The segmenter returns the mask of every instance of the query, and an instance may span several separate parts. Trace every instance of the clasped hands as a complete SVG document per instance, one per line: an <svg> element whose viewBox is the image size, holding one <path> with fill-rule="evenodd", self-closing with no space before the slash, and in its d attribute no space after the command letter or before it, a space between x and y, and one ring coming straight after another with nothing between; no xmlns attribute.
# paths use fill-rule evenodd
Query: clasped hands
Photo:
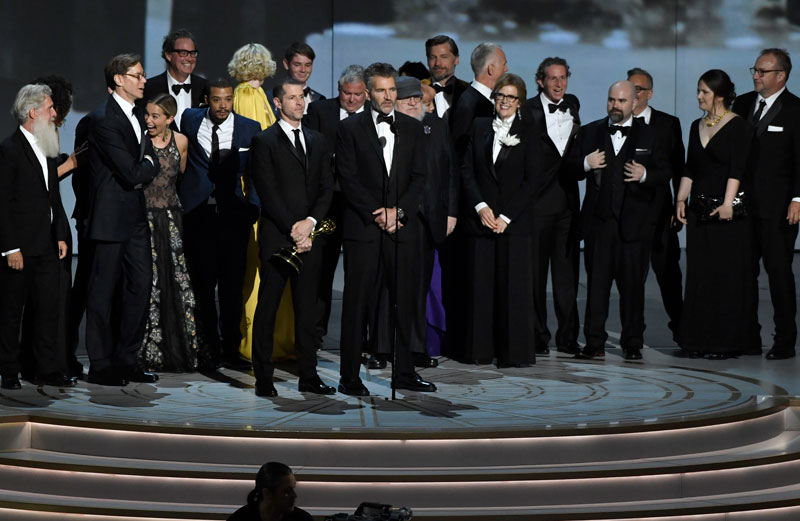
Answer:
<svg viewBox="0 0 800 521"><path fill-rule="evenodd" d="M397 221L397 213L396 208L378 208L371 213L375 216L374 222L383 230L390 234L394 234L399 229L403 227L403 224Z"/></svg>
<svg viewBox="0 0 800 521"><path fill-rule="evenodd" d="M640 182L646 171L645 166L633 160L624 163L624 174L628 177L623 181L628 182ZM586 156L586 161L590 169L601 169L606 167L605 151L597 149Z"/></svg>
<svg viewBox="0 0 800 521"><path fill-rule="evenodd" d="M309 219L304 219L295 223L292 227L290 234L295 243L298 253L303 253L311 250L312 244L311 234L314 228L314 223Z"/></svg>
<svg viewBox="0 0 800 521"><path fill-rule="evenodd" d="M17 251L6 256L9 268L18 271L24 270L24 262L21 251ZM58 241L57 245L58 249L58 257L60 261L65 258L67 254L67 245L65 241Z"/></svg>
<svg viewBox="0 0 800 521"><path fill-rule="evenodd" d="M504 233L508 225L505 220L504 220L498 216L496 217L491 209L487 206L479 211L481 222L484 226L490 229L495 233L499 234Z"/></svg>

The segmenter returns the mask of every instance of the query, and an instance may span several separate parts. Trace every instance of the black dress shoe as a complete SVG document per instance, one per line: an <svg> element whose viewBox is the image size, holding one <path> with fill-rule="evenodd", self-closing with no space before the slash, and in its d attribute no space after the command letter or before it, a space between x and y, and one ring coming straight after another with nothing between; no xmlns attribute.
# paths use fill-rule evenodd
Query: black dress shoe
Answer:
<svg viewBox="0 0 800 521"><path fill-rule="evenodd" d="M306 380L300 380L298 384L298 392L306 392L323 395L331 395L335 394L335 388L326 384L318 377L314 379Z"/></svg>
<svg viewBox="0 0 800 521"><path fill-rule="evenodd" d="M375 370L380 369L385 369L387 366L387 360L382 357L377 357L370 355L366 360L365 364L367 368Z"/></svg>
<svg viewBox="0 0 800 521"><path fill-rule="evenodd" d="M434 383L423 380L417 373L413 373L413 376L400 377L395 383L394 388L414 391L419 392L435 392L437 389Z"/></svg>
<svg viewBox="0 0 800 521"><path fill-rule="evenodd" d="M581 352L575 355L575 358L582 359L594 359L598 358L603 359L605 358L605 352L604 348L595 348L586 346Z"/></svg>
<svg viewBox="0 0 800 521"><path fill-rule="evenodd" d="M493 358L479 358L474 360L474 364L477 365L491 365L493 361Z"/></svg>
<svg viewBox="0 0 800 521"><path fill-rule="evenodd" d="M641 350L637 348L629 348L623 350L623 358L626 360L641 360L642 358Z"/></svg>
<svg viewBox="0 0 800 521"><path fill-rule="evenodd" d="M363 397L371 395L366 387L365 387L360 379L351 381L340 381L338 388L338 392L348 395L353 396L359 396Z"/></svg>
<svg viewBox="0 0 800 521"><path fill-rule="evenodd" d="M73 357L72 360L67 362L67 370L66 372L67 376L74 377L80 379L83 375L84 366Z"/></svg>
<svg viewBox="0 0 800 521"><path fill-rule="evenodd" d="M415 353L412 355L414 367L423 368L433 368L438 367L438 360L427 355L422 353Z"/></svg>
<svg viewBox="0 0 800 521"><path fill-rule="evenodd" d="M128 385L128 380L119 375L112 370L96 371L90 368L87 379L89 383L107 386L117 386L121 387Z"/></svg>
<svg viewBox="0 0 800 521"><path fill-rule="evenodd" d="M47 375L41 376L37 378L37 384L58 387L72 387L76 385L77 379L73 377L67 376L59 372L55 372Z"/></svg>
<svg viewBox="0 0 800 521"><path fill-rule="evenodd" d="M21 384L19 378L16 376L2 376L0 379L0 388L8 390L17 390L21 389Z"/></svg>
<svg viewBox="0 0 800 521"><path fill-rule="evenodd" d="M581 352L580 347L576 344L573 345L559 346L556 347L557 352L573 355L576 355Z"/></svg>
<svg viewBox="0 0 800 521"><path fill-rule="evenodd" d="M222 361L222 366L228 369L235 370L248 370L252 368L252 362L238 355L234 356L225 356Z"/></svg>
<svg viewBox="0 0 800 521"><path fill-rule="evenodd" d="M766 359L771 360L780 360L793 358L797 355L794 349L781 349L776 347L772 347L766 355Z"/></svg>
<svg viewBox="0 0 800 521"><path fill-rule="evenodd" d="M272 382L257 382L255 388L255 392L256 396L263 397L277 397L278 393Z"/></svg>
<svg viewBox="0 0 800 521"><path fill-rule="evenodd" d="M538 355L549 355L550 351L548 346L540 346L535 348L535 354Z"/></svg>
<svg viewBox="0 0 800 521"><path fill-rule="evenodd" d="M732 358L735 358L735 356L729 353L708 353L705 357L709 360L724 360Z"/></svg>
<svg viewBox="0 0 800 521"><path fill-rule="evenodd" d="M156 383L159 379L158 375L154 373L145 371L139 368L124 370L121 373L123 377L130 382L147 383Z"/></svg>

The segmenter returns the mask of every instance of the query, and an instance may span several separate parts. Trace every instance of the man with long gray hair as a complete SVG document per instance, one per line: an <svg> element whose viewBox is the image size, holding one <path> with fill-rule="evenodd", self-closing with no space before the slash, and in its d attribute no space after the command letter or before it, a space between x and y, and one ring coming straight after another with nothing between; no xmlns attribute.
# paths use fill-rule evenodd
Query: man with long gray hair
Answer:
<svg viewBox="0 0 800 521"><path fill-rule="evenodd" d="M0 386L4 389L19 389L20 352L19 335L23 309L27 300L35 307L32 347L37 364L36 372L38 383L62 387L74 386L76 380L66 376L64 355L56 350L58 300L51 297L52 289L58 286L58 260L66 257L66 219L59 192L56 159L60 151L54 122L56 117L49 86L41 85L24 85L17 95L11 112L20 125L13 134L0 144L0 251L4 260L0 265L0 339Z"/></svg>

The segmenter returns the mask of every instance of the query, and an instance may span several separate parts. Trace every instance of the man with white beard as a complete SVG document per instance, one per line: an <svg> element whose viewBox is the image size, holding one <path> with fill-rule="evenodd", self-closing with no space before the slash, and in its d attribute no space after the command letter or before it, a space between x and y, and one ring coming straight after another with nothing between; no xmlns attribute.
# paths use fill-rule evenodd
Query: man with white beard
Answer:
<svg viewBox="0 0 800 521"><path fill-rule="evenodd" d="M0 145L0 251L3 259L0 270L0 387L10 390L19 389L20 354L19 335L22 314L26 301L32 302L35 309L33 329L36 333L31 344L37 364L37 383L61 387L74 387L76 380L65 375L65 358L56 348L58 299L52 298L52 289L58 286L58 261L67 255L65 215L59 194L56 159L60 151L54 122L56 115L53 105L50 88L44 85L25 85L17 94L12 111L19 124L18 129Z"/></svg>

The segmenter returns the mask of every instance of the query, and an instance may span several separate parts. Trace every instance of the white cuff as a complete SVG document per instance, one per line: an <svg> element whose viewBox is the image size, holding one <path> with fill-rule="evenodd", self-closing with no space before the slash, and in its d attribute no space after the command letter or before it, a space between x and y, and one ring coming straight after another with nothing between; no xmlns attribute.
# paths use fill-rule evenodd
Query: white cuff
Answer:
<svg viewBox="0 0 800 521"><path fill-rule="evenodd" d="M591 169L588 162L587 158L588 156L584 158L583 164L584 172L589 172Z"/></svg>
<svg viewBox="0 0 800 521"><path fill-rule="evenodd" d="M642 177L639 182L642 183L644 183L646 179L647 174L646 169L646 167Z"/></svg>
<svg viewBox="0 0 800 521"><path fill-rule="evenodd" d="M795 197L790 201L795 202L800 202L800 197Z"/></svg>
<svg viewBox="0 0 800 521"><path fill-rule="evenodd" d="M502 214L500 214L499 217L500 218L504 221L507 223L505 224L509 224L511 223L511 219L510 219L506 216Z"/></svg>
<svg viewBox="0 0 800 521"><path fill-rule="evenodd" d="M5 252L2 252L2 256L5 257L17 252L18 252L22 251L18 248L17 249L13 249Z"/></svg>
<svg viewBox="0 0 800 521"><path fill-rule="evenodd" d="M488 207L488 206L485 202L481 202L474 206L475 210L475 211L479 213L482 209Z"/></svg>
<svg viewBox="0 0 800 521"><path fill-rule="evenodd" d="M316 228L318 222L317 221L317 220L310 216L309 216L305 219L307 219L313 222L314 228Z"/></svg>

